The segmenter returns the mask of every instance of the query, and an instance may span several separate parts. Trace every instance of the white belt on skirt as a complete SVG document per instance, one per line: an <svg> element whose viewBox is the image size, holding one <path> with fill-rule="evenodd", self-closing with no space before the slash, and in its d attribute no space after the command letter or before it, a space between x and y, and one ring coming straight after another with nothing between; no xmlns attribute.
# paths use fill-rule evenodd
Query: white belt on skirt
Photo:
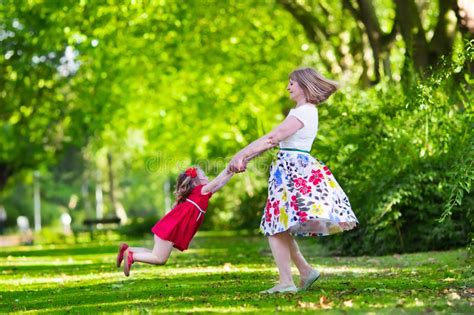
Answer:
<svg viewBox="0 0 474 315"><path fill-rule="evenodd" d="M198 204L191 200L187 198L186 201L190 202L191 203L197 207L197 208L200 212L198 217L196 221L198 221L201 216L201 215L205 214L205 211L204 211L200 208Z"/></svg>

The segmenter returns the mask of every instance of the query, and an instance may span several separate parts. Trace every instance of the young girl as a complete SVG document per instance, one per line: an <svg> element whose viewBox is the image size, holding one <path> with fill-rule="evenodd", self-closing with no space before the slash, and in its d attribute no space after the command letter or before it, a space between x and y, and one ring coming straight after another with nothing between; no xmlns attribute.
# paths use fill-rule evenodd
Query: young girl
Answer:
<svg viewBox="0 0 474 315"><path fill-rule="evenodd" d="M154 234L154 246L152 250L146 248L134 247L129 247L126 243L122 243L119 247L117 258L117 267L120 267L122 261L125 257L124 266L124 274L129 277L131 265L135 262L142 262L157 265L164 265L167 261L173 247L181 251L186 250L195 234L202 223L208 206L208 201L213 193L217 191L227 183L233 175L226 167L215 179L209 182L207 177L201 169L192 166L178 176L175 193L176 197L176 202L172 210L159 221L155 225L151 230Z"/></svg>

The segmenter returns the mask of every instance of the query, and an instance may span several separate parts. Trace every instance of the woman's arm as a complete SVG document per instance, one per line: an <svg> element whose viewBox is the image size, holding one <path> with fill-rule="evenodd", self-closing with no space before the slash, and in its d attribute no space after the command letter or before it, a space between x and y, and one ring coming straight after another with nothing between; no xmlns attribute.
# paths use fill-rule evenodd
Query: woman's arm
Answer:
<svg viewBox="0 0 474 315"><path fill-rule="evenodd" d="M224 186L231 178L234 174L234 173L230 171L228 167L226 167L217 177L203 187L201 191L202 194L206 194L210 192L214 193Z"/></svg>
<svg viewBox="0 0 474 315"><path fill-rule="evenodd" d="M256 140L237 153L232 160L229 165L230 170L233 171L239 172L244 170L247 163L256 156L279 144L279 142L287 138L292 135L305 125L300 120L293 116L288 116L283 122L269 133Z"/></svg>

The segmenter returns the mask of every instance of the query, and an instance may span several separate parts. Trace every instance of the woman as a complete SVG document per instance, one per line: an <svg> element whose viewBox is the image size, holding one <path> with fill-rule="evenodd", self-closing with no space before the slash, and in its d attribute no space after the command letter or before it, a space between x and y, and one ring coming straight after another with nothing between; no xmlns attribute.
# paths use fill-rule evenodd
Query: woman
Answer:
<svg viewBox="0 0 474 315"><path fill-rule="evenodd" d="M279 284L260 293L294 293L298 290L294 284L291 272L291 260L295 264L300 274L300 290L307 290L319 277L320 273L309 264L301 253L293 235L304 236L320 236L333 234L354 228L359 223L352 210L348 199L330 171L322 162L314 158L309 153L318 130L318 111L316 106L325 100L337 90L337 83L327 79L311 68L302 68L292 72L289 77L288 90L291 98L296 104L282 123L269 133L253 142L236 154L229 165L230 170L236 172L244 171L248 162L254 157L279 144L280 150L270 169L268 197L261 223L260 229L268 238L272 253L279 271Z"/></svg>

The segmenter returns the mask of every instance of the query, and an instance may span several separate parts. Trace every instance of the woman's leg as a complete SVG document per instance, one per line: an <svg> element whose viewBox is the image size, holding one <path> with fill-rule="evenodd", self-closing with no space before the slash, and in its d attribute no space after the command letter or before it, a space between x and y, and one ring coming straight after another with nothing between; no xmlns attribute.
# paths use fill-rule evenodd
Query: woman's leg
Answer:
<svg viewBox="0 0 474 315"><path fill-rule="evenodd" d="M286 235L287 241L289 245L291 256L291 258L293 262L296 266L300 274L300 285L303 285L304 281L308 278L313 268L312 267L306 260L300 250L298 245L296 241L289 233L285 233Z"/></svg>
<svg viewBox="0 0 474 315"><path fill-rule="evenodd" d="M287 239L287 232L283 232L268 237L269 244L274 258L278 268L279 272L279 284L275 287L283 287L291 285L295 285L294 284L291 272L291 255L289 245Z"/></svg>
<svg viewBox="0 0 474 315"><path fill-rule="evenodd" d="M154 243L155 241L154 247L152 251L144 252L134 252L134 248L129 248L133 253L133 258L135 262L142 262L150 264L159 265L164 265L167 261L170 255L171 251L173 247L173 243L169 241L163 240L155 235L154 238ZM141 249L143 248L138 248Z"/></svg>

